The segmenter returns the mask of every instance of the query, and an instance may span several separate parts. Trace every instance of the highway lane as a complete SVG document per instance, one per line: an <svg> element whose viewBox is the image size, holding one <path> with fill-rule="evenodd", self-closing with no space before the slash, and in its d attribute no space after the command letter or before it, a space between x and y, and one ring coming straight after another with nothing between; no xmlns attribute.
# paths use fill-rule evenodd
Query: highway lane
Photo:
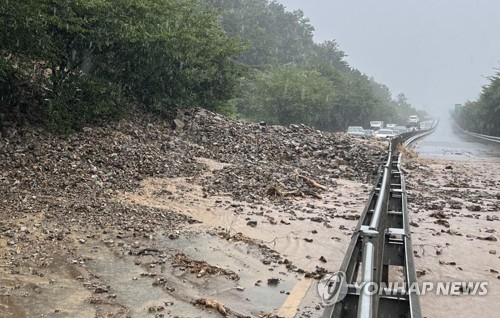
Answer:
<svg viewBox="0 0 500 318"><path fill-rule="evenodd" d="M435 132L417 141L414 146L416 150L421 157L430 158L466 159L477 158L500 158L500 144L496 144L492 142L487 142L470 136L462 132L458 126L453 122L451 118L448 117L441 120Z"/></svg>

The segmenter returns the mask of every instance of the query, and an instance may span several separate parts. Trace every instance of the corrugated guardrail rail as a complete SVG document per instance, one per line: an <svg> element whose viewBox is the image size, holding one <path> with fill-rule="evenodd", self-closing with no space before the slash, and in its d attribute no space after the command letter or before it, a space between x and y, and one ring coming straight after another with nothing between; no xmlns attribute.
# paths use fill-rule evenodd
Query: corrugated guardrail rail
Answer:
<svg viewBox="0 0 500 318"><path fill-rule="evenodd" d="M486 135L468 131L464 129L454 120L453 119L454 124L464 133L473 137L484 140L496 143L500 143L500 137L496 136Z"/></svg>
<svg viewBox="0 0 500 318"><path fill-rule="evenodd" d="M425 131L418 131L404 134L397 138L391 140L386 161L379 170L379 177L370 194L369 199L354 233L340 269L344 283L347 287L346 294L341 296L340 301L327 305L323 314L324 318L379 317L405 317L418 318L422 317L420 307L419 296L408 287L417 283L414 264L407 207L407 201L404 180L400 167L401 161L401 155L398 151L400 145L409 143L432 132L436 125L432 129Z"/></svg>
<svg viewBox="0 0 500 318"><path fill-rule="evenodd" d="M485 135L471 132L465 131L464 132L472 136L485 140L497 143L500 143L500 137Z"/></svg>

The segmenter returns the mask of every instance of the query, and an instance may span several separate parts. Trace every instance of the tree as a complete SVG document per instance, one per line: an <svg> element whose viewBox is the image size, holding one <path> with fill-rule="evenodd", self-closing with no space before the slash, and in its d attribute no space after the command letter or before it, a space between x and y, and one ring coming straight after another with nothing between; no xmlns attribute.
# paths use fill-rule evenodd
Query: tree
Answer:
<svg viewBox="0 0 500 318"><path fill-rule="evenodd" d="M216 13L196 0L96 0L78 1L56 0L20 0L3 2L0 6L1 39L3 59L0 65L4 74L0 80L3 90L17 78L29 79L44 94L32 104L41 104L39 111L50 126L66 131L103 119L113 118L123 113L128 103L138 101L147 109L158 111L179 107L201 106L214 110L227 108L235 94L244 69L233 60L241 48L235 40L229 38L220 25ZM13 69L18 76L11 76ZM11 109L11 105L3 108Z"/></svg>
<svg viewBox="0 0 500 318"><path fill-rule="evenodd" d="M333 99L331 87L331 83L324 78L317 72L304 70L296 66L289 65L287 66L277 67L269 71L258 73L250 85L251 86L247 93L248 104L240 105L239 111L246 117L256 120L264 120L271 123L286 125L293 123L303 122L307 124L316 125L324 118L328 117L328 103Z"/></svg>
<svg viewBox="0 0 500 318"><path fill-rule="evenodd" d="M340 50L335 40L327 41L317 44L313 40L313 28L301 10L289 12L278 1L258 0L253 1L245 0L206 0L206 5L219 10L223 26L230 35L238 38L246 47L237 60L252 69L254 74L246 77L237 102L240 115L257 120L266 120L282 124L293 122L304 122L322 129L333 130L344 130L349 125L367 125L370 120L376 119L404 123L407 117L406 112L411 108L402 94L398 100L394 101L387 87L377 83L349 65L345 60L346 54ZM315 90L310 86L314 83L322 87ZM328 87L328 92L323 92L323 87ZM279 94L286 89L287 95ZM398 107L398 102L406 107Z"/></svg>
<svg viewBox="0 0 500 318"><path fill-rule="evenodd" d="M454 115L456 120L463 128L473 132L496 136L500 136L500 70L497 70L496 74L489 78L489 84L484 86L478 100L472 102L468 102Z"/></svg>

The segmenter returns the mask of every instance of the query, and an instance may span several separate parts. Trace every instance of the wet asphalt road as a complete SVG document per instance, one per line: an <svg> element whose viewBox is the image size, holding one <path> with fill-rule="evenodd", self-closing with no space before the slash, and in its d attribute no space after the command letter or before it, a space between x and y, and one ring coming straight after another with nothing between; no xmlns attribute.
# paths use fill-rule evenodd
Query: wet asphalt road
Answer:
<svg viewBox="0 0 500 318"><path fill-rule="evenodd" d="M465 159L464 160L474 158L500 158L500 143L488 142L468 135L461 131L459 127L449 118L443 118L440 122L435 132L419 140L415 144L415 148L421 157L432 158Z"/></svg>

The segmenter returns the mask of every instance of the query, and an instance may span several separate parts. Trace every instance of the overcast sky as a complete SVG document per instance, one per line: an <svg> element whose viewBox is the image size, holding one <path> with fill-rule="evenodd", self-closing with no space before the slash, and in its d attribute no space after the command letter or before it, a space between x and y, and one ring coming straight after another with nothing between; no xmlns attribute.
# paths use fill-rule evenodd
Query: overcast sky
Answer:
<svg viewBox="0 0 500 318"><path fill-rule="evenodd" d="M500 1L496 0L278 0L290 11L301 9L310 20L315 30L315 42L321 42L334 39L348 56L346 60L353 67L389 87L394 96L401 92L405 94L412 105L438 115L455 104L477 99L481 91L482 86L488 83L487 77L495 73L494 68L500 68Z"/></svg>

